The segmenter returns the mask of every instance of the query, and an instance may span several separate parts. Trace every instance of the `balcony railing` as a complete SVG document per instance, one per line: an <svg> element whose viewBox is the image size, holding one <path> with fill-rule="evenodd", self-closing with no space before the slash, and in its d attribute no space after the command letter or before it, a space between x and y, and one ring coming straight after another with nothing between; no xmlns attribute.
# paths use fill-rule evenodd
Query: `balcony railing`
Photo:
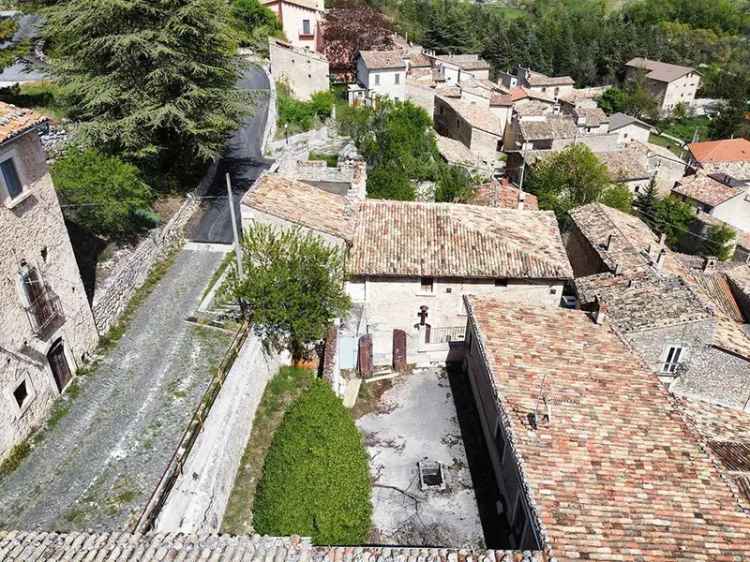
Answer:
<svg viewBox="0 0 750 562"><path fill-rule="evenodd" d="M36 335L42 334L55 320L63 318L63 312L60 300L58 296L52 292L45 290L42 294L37 297L25 310L31 326L32 331Z"/></svg>
<svg viewBox="0 0 750 562"><path fill-rule="evenodd" d="M465 333L466 325L451 327L433 327L430 332L430 341L427 343L447 343L459 341L463 341L465 337Z"/></svg>

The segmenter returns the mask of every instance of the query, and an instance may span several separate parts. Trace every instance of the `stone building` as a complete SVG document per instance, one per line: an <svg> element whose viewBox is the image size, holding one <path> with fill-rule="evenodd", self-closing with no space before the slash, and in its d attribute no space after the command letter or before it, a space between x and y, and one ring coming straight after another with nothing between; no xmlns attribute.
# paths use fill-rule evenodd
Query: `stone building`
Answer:
<svg viewBox="0 0 750 562"><path fill-rule="evenodd" d="M750 183L742 182L737 182L730 177L720 174L713 174L707 175L699 170L696 174L679 179L672 189L672 195L686 202L695 208L696 213L703 212L741 231L750 231Z"/></svg>
<svg viewBox="0 0 750 562"><path fill-rule="evenodd" d="M627 144L636 141L643 143L648 143L652 127L648 124L632 116L622 113L613 113L609 118L608 132L612 133L616 132L618 135L618 144Z"/></svg>
<svg viewBox="0 0 750 562"><path fill-rule="evenodd" d="M314 93L329 90L330 86L329 71L329 64L325 56L310 50L295 47L291 44L269 36L270 69L273 79L288 84L291 93L295 98L305 101L309 100Z"/></svg>
<svg viewBox="0 0 750 562"><path fill-rule="evenodd" d="M647 159L641 154L634 151L624 150L597 152L596 157L606 166L611 180L616 183L626 186L632 193L637 194L643 190L649 185L651 177L647 164Z"/></svg>
<svg viewBox="0 0 750 562"><path fill-rule="evenodd" d="M679 395L704 400L734 408L745 408L750 398L750 339L746 333L747 325L727 280L722 273L713 270L715 260L706 260L701 271L685 267L682 256L669 251L663 240L638 218L599 204L592 204L574 209L570 214L574 225L566 238L566 246L575 276L575 287L580 308L607 315L613 327L671 391Z"/></svg>
<svg viewBox="0 0 750 562"><path fill-rule="evenodd" d="M480 58L479 54L459 54L437 55L425 50L424 55L431 59L435 72L436 80L444 83L448 85L456 85L467 79L471 79L484 80L489 79L490 65L488 62Z"/></svg>
<svg viewBox="0 0 750 562"><path fill-rule="evenodd" d="M31 111L0 103L0 231L4 234L0 249L0 265L3 275L0 291L3 329L0 342L0 458L42 423L52 404L70 382L86 356L98 343L98 335L52 181L47 169L46 156L37 131L48 123L45 118Z"/></svg>
<svg viewBox="0 0 750 562"><path fill-rule="evenodd" d="M296 47L314 50L319 50L322 38L322 32L320 25L325 15L325 5L324 0L262 0L262 4L273 11L282 25L283 32L288 42Z"/></svg>
<svg viewBox="0 0 750 562"><path fill-rule="evenodd" d="M750 180L750 140L743 138L730 139L692 143L688 145L689 159L690 166L707 174L720 173L739 181L745 181Z"/></svg>
<svg viewBox="0 0 750 562"><path fill-rule="evenodd" d="M555 560L702 560L710 550L712 558L743 559L750 556L750 519L739 486L731 485L718 469L718 456L706 446L705 438L691 427L680 404L656 380L608 323L606 316L559 308L510 304L493 297L466 297L468 316L464 368L473 392L500 497L496 510L504 516L515 548L547 551ZM747 457L741 448L735 448L737 462Z"/></svg>
<svg viewBox="0 0 750 562"><path fill-rule="evenodd" d="M694 68L666 63L638 57L632 59L626 63L626 79L631 80L644 79L646 88L656 98L659 105L659 110L662 115L670 115L677 104L683 104L687 107L693 105L697 91L700 86L700 75Z"/></svg>
<svg viewBox="0 0 750 562"><path fill-rule="evenodd" d="M485 107L446 96L436 96L434 102L434 112L433 116L434 126L438 134L448 137L461 142L481 161L489 166L493 166L502 147L503 132L506 124L491 111L491 106Z"/></svg>
<svg viewBox="0 0 750 562"><path fill-rule="evenodd" d="M564 98L573 94L575 83L573 79L569 76L551 77L522 66L518 66L511 72L498 72L498 83L509 90L517 87L524 88L526 91L541 94L555 101L560 98Z"/></svg>

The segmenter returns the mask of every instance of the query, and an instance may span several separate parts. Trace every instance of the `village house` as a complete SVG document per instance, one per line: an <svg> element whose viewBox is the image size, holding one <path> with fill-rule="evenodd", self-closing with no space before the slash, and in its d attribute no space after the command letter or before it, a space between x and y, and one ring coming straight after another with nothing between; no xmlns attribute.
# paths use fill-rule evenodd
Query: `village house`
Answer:
<svg viewBox="0 0 750 562"><path fill-rule="evenodd" d="M737 229L744 231L750 231L750 195L748 191L750 183L736 182L733 178L717 173L708 174L698 171L698 173L682 178L676 182L672 190L672 195L694 206L696 213L703 212Z"/></svg>
<svg viewBox="0 0 750 562"><path fill-rule="evenodd" d="M634 151L624 150L619 150L615 151L608 151L596 153L597 158L606 166L611 180L615 183L621 184L627 187L632 193L637 194L642 192L649 184L651 179L651 175L647 167L647 160L640 154Z"/></svg>
<svg viewBox="0 0 750 562"><path fill-rule="evenodd" d="M498 74L498 84L510 90L519 87L523 88L527 91L537 93L556 101L560 98L568 96L574 92L575 82L570 76L551 77L522 66L518 66L510 73L500 71Z"/></svg>
<svg viewBox="0 0 750 562"><path fill-rule="evenodd" d="M732 486L717 469L719 456L706 446L704 437L690 427L678 403L643 366L609 323L605 313L591 315L580 310L512 304L488 296L468 296L464 370L471 384L500 497L496 510L505 517L514 548L545 551L553 560L703 560L709 551L712 558L744 559L750 556L750 516L744 511L738 486ZM734 459L744 459L746 450Z"/></svg>
<svg viewBox="0 0 750 562"><path fill-rule="evenodd" d="M503 134L506 123L496 116L491 107L485 107L446 96L436 96L434 102L434 127L438 134L460 141L481 161L490 166L494 164L497 159L498 152L502 149ZM501 109L505 109L505 101L499 99Z"/></svg>
<svg viewBox="0 0 750 562"><path fill-rule="evenodd" d="M313 50L319 50L322 39L320 25L324 17L325 11L324 0L262 0L262 4L274 12L282 26L283 31L287 41L295 47Z"/></svg>
<svg viewBox="0 0 750 562"><path fill-rule="evenodd" d="M657 99L660 113L668 116L679 103L688 107L693 105L697 91L700 86L700 75L694 68L666 63L638 57L626 62L626 79L633 80L644 79L646 88Z"/></svg>
<svg viewBox="0 0 750 562"><path fill-rule="evenodd" d="M297 48L290 44L269 36L269 51L271 75L276 82L282 82L288 85L292 96L300 100L306 101L311 99L312 94L323 91L328 91L330 87L329 66L327 59L317 52L306 49Z"/></svg>
<svg viewBox="0 0 750 562"><path fill-rule="evenodd" d="M706 259L700 271L686 267L681 256L672 252L665 246L663 237L656 236L639 218L599 204L590 204L570 211L573 227L566 237L566 246L575 276L575 288L580 308L606 315L613 327L671 391L678 395L704 400L734 408L744 408L750 396L747 381L750 377L750 340L746 332L747 324L724 273L715 271L716 259Z"/></svg>
<svg viewBox="0 0 750 562"><path fill-rule="evenodd" d="M4 279L0 286L0 303L3 329L0 344L0 457L28 436L31 431L42 423L55 400L68 386L85 357L98 343L98 335L54 187L46 165L46 156L37 131L47 125L47 119L29 110L2 103L0 107L0 228L4 238L0 250L0 264Z"/></svg>
<svg viewBox="0 0 750 562"><path fill-rule="evenodd" d="M750 141L744 138L731 139L693 143L688 145L689 157L689 165L693 168L700 170L707 174L719 173L724 174L738 181L750 181Z"/></svg>
<svg viewBox="0 0 750 562"><path fill-rule="evenodd" d="M643 143L648 143L652 127L648 124L632 116L622 113L615 113L609 116L609 121L608 132L618 134L618 143L623 145L636 141Z"/></svg>
<svg viewBox="0 0 750 562"><path fill-rule="evenodd" d="M490 65L488 62L480 58L478 54L460 54L438 55L425 50L425 55L432 60L433 69L435 70L435 80L444 82L448 85L455 85L467 79L489 79Z"/></svg>
<svg viewBox="0 0 750 562"><path fill-rule="evenodd" d="M352 195L336 195L298 181L279 176L268 175L260 178L241 202L243 228L258 222L286 229L299 227L346 251L346 290L353 302L352 318L344 319L348 329L339 339L352 350L356 348L362 336L369 336L373 361L375 365L392 364L394 330L402 331L408 362L419 363L437 358L445 360L450 342L462 340L465 321L462 294L492 294L517 301L557 306L560 302L564 282L572 277L554 214L546 211L522 210L488 206L370 200Z"/></svg>
<svg viewBox="0 0 750 562"><path fill-rule="evenodd" d="M479 168L479 160L470 149L461 142L448 137L436 134L436 143L438 151L443 160L449 164L461 166L471 170Z"/></svg>
<svg viewBox="0 0 750 562"><path fill-rule="evenodd" d="M637 140L634 140L624 145L625 149L632 151L647 161L647 168L650 176L654 179L657 191L661 197L669 196L676 181L680 180L684 176L687 169L687 163L678 157L667 148L650 143L644 143Z"/></svg>
<svg viewBox="0 0 750 562"><path fill-rule="evenodd" d="M512 184L508 178L502 178L498 180L493 180L476 186L473 195L469 203L474 205L478 205L511 209L528 210L538 210L538 200L536 196L530 193L525 192Z"/></svg>
<svg viewBox="0 0 750 562"><path fill-rule="evenodd" d="M386 97L396 101L402 101L406 99L406 75L407 65L400 50L382 51L363 51L359 52L356 62L358 84L350 86L349 93L349 103L370 101L376 97Z"/></svg>
<svg viewBox="0 0 750 562"><path fill-rule="evenodd" d="M510 124L506 129L502 148L506 151L513 151L552 150L562 148L573 143L579 134L575 120L566 115L523 115L515 111Z"/></svg>
<svg viewBox="0 0 750 562"><path fill-rule="evenodd" d="M597 107L587 107L577 106L567 110L569 115L574 119L580 135L606 135L609 131L609 118L604 111ZM560 106L564 108L569 106ZM567 111L563 108L563 112Z"/></svg>

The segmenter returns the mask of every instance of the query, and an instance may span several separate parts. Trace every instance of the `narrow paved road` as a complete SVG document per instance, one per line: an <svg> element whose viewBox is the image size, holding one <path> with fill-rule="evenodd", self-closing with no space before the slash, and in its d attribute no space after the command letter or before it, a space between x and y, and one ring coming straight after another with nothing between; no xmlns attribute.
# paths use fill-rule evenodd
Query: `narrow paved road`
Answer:
<svg viewBox="0 0 750 562"><path fill-rule="evenodd" d="M80 377L80 394L71 401L70 412L55 426L44 433L43 438L15 472L0 480L0 528L32 530L123 530L136 520L158 482L213 372L229 342L229 336L206 328L196 328L183 321L184 317L196 308L206 284L222 258L222 253L186 250L179 254L174 265L139 309L122 339L94 373Z"/></svg>
<svg viewBox="0 0 750 562"><path fill-rule="evenodd" d="M218 243L231 243L233 234L226 190L225 175L229 171L233 187L233 201L239 222L239 202L244 194L260 173L271 164L262 155L262 140L268 112L269 94L269 86L267 78L262 69L256 66L249 66L238 86L252 93L255 101L254 113L245 120L242 126L229 140L220 164L216 179L202 207L188 226L187 233L189 238L196 241Z"/></svg>

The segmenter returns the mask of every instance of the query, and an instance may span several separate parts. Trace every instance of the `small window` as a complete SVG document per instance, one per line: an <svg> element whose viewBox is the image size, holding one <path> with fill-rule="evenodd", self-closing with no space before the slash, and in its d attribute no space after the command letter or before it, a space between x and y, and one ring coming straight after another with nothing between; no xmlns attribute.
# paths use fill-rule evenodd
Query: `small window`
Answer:
<svg viewBox="0 0 750 562"><path fill-rule="evenodd" d="M494 284L497 287L507 287L508 285L508 280L506 279L495 279Z"/></svg>
<svg viewBox="0 0 750 562"><path fill-rule="evenodd" d="M11 200L16 198L22 193L23 189L15 164L12 158L10 158L0 163L0 170L2 173L2 178L7 192Z"/></svg>
<svg viewBox="0 0 750 562"><path fill-rule="evenodd" d="M306 35L310 35L311 33L310 19L304 19L302 23L303 27L303 34Z"/></svg>
<svg viewBox="0 0 750 562"><path fill-rule="evenodd" d="M375 86L379 86L380 84L380 76L379 74L375 74L374 78L374 82Z"/></svg>
<svg viewBox="0 0 750 562"><path fill-rule="evenodd" d="M683 354L683 349L678 346L671 346L668 351L667 356L662 369L662 373L673 374L680 362L680 360Z"/></svg>
<svg viewBox="0 0 750 562"><path fill-rule="evenodd" d="M400 73L396 72L398 73L395 73L394 82L396 85L400 84Z"/></svg>
<svg viewBox="0 0 750 562"><path fill-rule="evenodd" d="M25 379L19 384L13 392L13 396L19 408L23 408L24 405L29 396L29 395Z"/></svg>
<svg viewBox="0 0 750 562"><path fill-rule="evenodd" d="M434 287L434 278L430 277L422 277L420 280L420 287L422 292L430 294L433 293Z"/></svg>

